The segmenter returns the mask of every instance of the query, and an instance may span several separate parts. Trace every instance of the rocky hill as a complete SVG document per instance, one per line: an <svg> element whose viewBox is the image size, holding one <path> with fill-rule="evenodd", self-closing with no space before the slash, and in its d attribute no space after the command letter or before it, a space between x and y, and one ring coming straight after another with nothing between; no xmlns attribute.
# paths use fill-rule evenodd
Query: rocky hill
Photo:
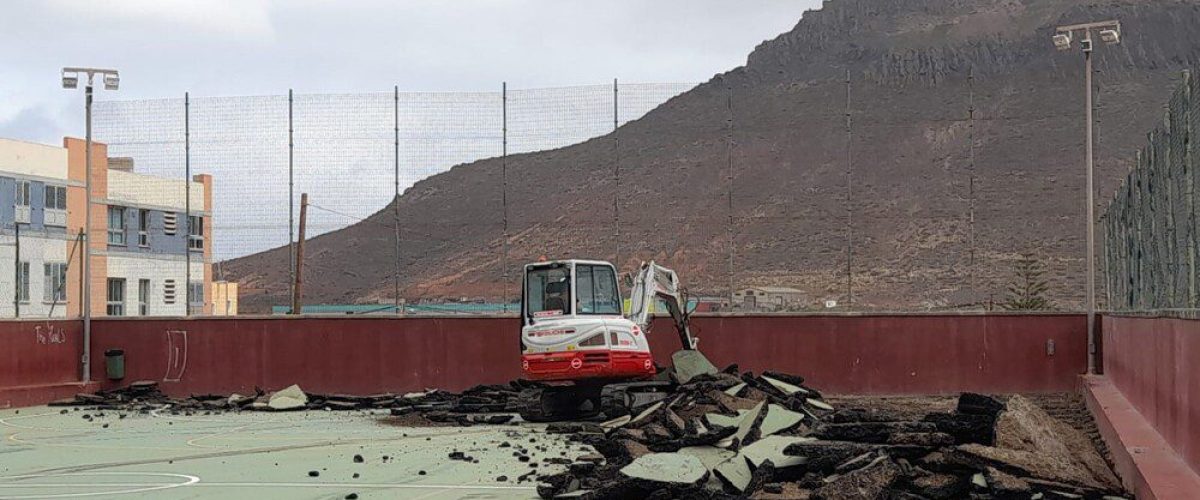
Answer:
<svg viewBox="0 0 1200 500"><path fill-rule="evenodd" d="M652 257L678 270L694 292L724 296L733 286L782 285L803 289L811 306L832 298L847 303L847 269L852 277L855 309L958 308L1002 300L1017 258L1031 252L1045 267L1055 305L1076 308L1083 298L1083 64L1080 52L1056 52L1049 40L1055 25L1114 18L1123 22L1124 44L1097 49L1098 201L1102 208L1147 132L1162 118L1163 105L1182 71L1200 59L1200 2L1167 0L830 0L819 10L806 13L794 29L756 47L744 66L721 74L620 128L620 266L627 270ZM613 138L600 137L574 146L508 157L508 282L504 281L500 160L489 159L458 166L417 183L400 196L402 291L404 297L489 298L514 297L521 264L541 256L615 259ZM390 302L395 261L391 204L366 221L306 242L306 303ZM242 284L242 309L256 311L287 302L287 247L224 262L222 271ZM850 143L846 131L847 73L850 80ZM847 267L847 241L853 254Z"/></svg>

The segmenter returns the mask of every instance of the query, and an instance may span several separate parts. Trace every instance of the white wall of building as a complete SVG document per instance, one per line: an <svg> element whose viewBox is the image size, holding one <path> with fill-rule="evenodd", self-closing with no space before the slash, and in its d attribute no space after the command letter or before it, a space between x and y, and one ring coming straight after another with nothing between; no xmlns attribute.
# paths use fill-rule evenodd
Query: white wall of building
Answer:
<svg viewBox="0 0 1200 500"><path fill-rule="evenodd" d="M38 177L65 181L68 176L67 149L60 147L0 138L0 171L6 172L20 176Z"/></svg>
<svg viewBox="0 0 1200 500"><path fill-rule="evenodd" d="M125 316L137 316L139 312L139 280L146 279L150 281L150 291L147 316L182 316L186 314L186 263L182 255L123 254L111 251L107 256L107 270L108 278L125 278ZM192 281L202 282L204 266L202 262L192 261ZM167 280L175 280L175 299L173 305L165 302ZM105 297L107 299L107 290L103 290Z"/></svg>
<svg viewBox="0 0 1200 500"><path fill-rule="evenodd" d="M46 285L43 264L49 262L67 263L68 246L72 243L62 238L44 238L29 236L23 234L21 238L21 261L29 262L30 272L29 300L20 304L20 318L55 317L65 317L67 305L65 301L53 306L53 312L51 315L52 303L44 301ZM16 269L14 265L16 249L13 236L0 236L0 317L10 318L14 317L15 311L14 302ZM78 269L69 268L68 273L79 273Z"/></svg>
<svg viewBox="0 0 1200 500"><path fill-rule="evenodd" d="M113 203L144 207L184 210L186 197L186 185L184 181L109 169L107 173L107 200ZM204 211L204 187L202 183L192 181L191 192L191 209L194 214Z"/></svg>

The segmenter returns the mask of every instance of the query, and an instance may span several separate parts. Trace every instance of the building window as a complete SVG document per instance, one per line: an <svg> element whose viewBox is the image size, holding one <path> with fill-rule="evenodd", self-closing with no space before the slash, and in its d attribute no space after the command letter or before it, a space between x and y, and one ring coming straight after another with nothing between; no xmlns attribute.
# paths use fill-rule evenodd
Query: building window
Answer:
<svg viewBox="0 0 1200 500"><path fill-rule="evenodd" d="M205 300L204 295L203 282L191 282L189 285L189 311L193 314L198 314L202 313Z"/></svg>
<svg viewBox="0 0 1200 500"><path fill-rule="evenodd" d="M176 285L175 280L164 280L164 304L171 305L175 304L176 300Z"/></svg>
<svg viewBox="0 0 1200 500"><path fill-rule="evenodd" d="M18 277L18 300L23 303L29 302L30 292L30 263L26 261L19 262L19 269L20 273Z"/></svg>
<svg viewBox="0 0 1200 500"><path fill-rule="evenodd" d="M48 226L66 226L66 207L67 209L66 187L60 186L46 185L44 189L44 224Z"/></svg>
<svg viewBox="0 0 1200 500"><path fill-rule="evenodd" d="M139 315L144 316L148 315L148 307L150 291L150 280L146 279L140 279L138 287L138 311Z"/></svg>
<svg viewBox="0 0 1200 500"><path fill-rule="evenodd" d="M44 263L44 281L43 300L46 302L64 302L66 299L66 283L67 263Z"/></svg>
<svg viewBox="0 0 1200 500"><path fill-rule="evenodd" d="M30 194L31 184L29 181L17 180L15 186L15 193L16 205L26 207L30 206L31 195Z"/></svg>
<svg viewBox="0 0 1200 500"><path fill-rule="evenodd" d="M202 216L188 216L188 223L189 234L188 245L188 249L196 251L202 251L204 244L204 220Z"/></svg>
<svg viewBox="0 0 1200 500"><path fill-rule="evenodd" d="M46 209L61 210L66 210L67 206L66 191L66 187L62 186L58 186L46 185L44 199Z"/></svg>
<svg viewBox="0 0 1200 500"><path fill-rule="evenodd" d="M138 244L142 247L149 247L148 237L150 224L150 211L146 209L138 209Z"/></svg>
<svg viewBox="0 0 1200 500"><path fill-rule="evenodd" d="M125 207L111 206L108 209L108 244L113 245L126 245Z"/></svg>
<svg viewBox="0 0 1200 500"><path fill-rule="evenodd" d="M108 278L107 283L107 297L106 314L110 316L123 316L125 313L125 306L124 302L125 296L125 279L121 278Z"/></svg>

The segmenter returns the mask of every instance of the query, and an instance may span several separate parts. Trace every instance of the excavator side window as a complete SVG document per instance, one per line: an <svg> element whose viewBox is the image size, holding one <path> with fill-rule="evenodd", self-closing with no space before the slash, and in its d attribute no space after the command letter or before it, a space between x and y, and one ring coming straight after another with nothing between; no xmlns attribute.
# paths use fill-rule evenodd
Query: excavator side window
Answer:
<svg viewBox="0 0 1200 500"><path fill-rule="evenodd" d="M621 313L620 296L617 288L615 274L611 267L602 265L578 265L576 268L578 304L578 313L583 314L594 314L615 315Z"/></svg>

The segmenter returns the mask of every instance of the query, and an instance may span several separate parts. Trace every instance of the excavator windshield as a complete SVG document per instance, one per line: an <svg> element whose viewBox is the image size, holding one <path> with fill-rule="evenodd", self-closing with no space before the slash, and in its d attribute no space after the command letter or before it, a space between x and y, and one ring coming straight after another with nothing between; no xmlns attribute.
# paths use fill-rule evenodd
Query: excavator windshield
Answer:
<svg viewBox="0 0 1200 500"><path fill-rule="evenodd" d="M576 264L576 289L578 297L578 314L621 315L621 299L618 289L614 270L610 265Z"/></svg>

